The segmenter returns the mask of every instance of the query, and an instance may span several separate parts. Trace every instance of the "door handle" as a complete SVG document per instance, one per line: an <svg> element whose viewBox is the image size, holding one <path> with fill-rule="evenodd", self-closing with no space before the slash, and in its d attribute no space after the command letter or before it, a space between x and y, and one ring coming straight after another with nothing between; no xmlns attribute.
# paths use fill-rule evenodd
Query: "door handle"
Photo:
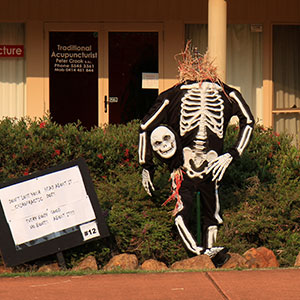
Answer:
<svg viewBox="0 0 300 300"><path fill-rule="evenodd" d="M108 102L107 97L106 95L104 98L104 112L107 113Z"/></svg>

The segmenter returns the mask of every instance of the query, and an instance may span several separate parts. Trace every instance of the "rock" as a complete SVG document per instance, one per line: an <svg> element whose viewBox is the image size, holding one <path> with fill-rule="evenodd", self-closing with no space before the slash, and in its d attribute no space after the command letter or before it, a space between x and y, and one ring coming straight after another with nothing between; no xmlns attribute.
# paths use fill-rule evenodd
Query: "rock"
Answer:
<svg viewBox="0 0 300 300"><path fill-rule="evenodd" d="M229 253L231 257L230 258L221 268L226 269L244 268L247 268L246 259L242 256L236 253Z"/></svg>
<svg viewBox="0 0 300 300"><path fill-rule="evenodd" d="M299 252L296 258L296 260L294 266L296 267L300 267L300 252Z"/></svg>
<svg viewBox="0 0 300 300"><path fill-rule="evenodd" d="M159 262L159 261L152 259L148 259L150 260L146 260L140 267L141 270L154 271L159 271L166 270L169 268L163 262Z"/></svg>
<svg viewBox="0 0 300 300"><path fill-rule="evenodd" d="M71 269L75 271L86 270L98 270L97 262L96 261L95 257L91 256L88 256L83 260L76 266Z"/></svg>
<svg viewBox="0 0 300 300"><path fill-rule="evenodd" d="M121 254L113 257L111 259L106 266L103 267L103 270L106 271L119 270L117 269L128 270L136 270L138 267L138 260L135 254Z"/></svg>
<svg viewBox="0 0 300 300"><path fill-rule="evenodd" d="M6 267L4 265L0 265L0 274L8 273L12 273L12 271L13 273L12 268Z"/></svg>
<svg viewBox="0 0 300 300"><path fill-rule="evenodd" d="M215 267L210 258L206 255L201 255L191 258L182 260L182 261L175 262L175 263L171 265L171 269L176 270L190 270L209 269L215 269Z"/></svg>
<svg viewBox="0 0 300 300"><path fill-rule="evenodd" d="M243 254L243 257L247 260L246 264L248 268L264 268L279 267L279 264L273 251L268 249L264 247L263 247L256 248L252 248L247 251Z"/></svg>
<svg viewBox="0 0 300 300"><path fill-rule="evenodd" d="M60 268L58 264L59 263L53 263L51 264L47 264L40 267L37 271L38 272L52 272L59 271L60 269Z"/></svg>

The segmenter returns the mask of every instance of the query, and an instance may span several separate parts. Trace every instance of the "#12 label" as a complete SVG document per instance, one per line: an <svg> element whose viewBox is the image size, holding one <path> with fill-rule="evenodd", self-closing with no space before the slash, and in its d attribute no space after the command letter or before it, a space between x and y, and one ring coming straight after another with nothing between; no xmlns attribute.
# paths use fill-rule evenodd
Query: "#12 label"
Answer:
<svg viewBox="0 0 300 300"><path fill-rule="evenodd" d="M83 238L84 241L100 236L100 235L96 221L92 221L92 222L87 223L80 226L80 228Z"/></svg>

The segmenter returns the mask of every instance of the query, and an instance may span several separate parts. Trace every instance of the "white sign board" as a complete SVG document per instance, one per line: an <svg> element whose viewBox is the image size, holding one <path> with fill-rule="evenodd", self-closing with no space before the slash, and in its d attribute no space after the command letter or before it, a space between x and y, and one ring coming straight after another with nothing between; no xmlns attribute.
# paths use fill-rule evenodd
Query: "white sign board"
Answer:
<svg viewBox="0 0 300 300"><path fill-rule="evenodd" d="M158 89L159 87L159 77L158 73L142 73L142 89Z"/></svg>
<svg viewBox="0 0 300 300"><path fill-rule="evenodd" d="M42 237L95 219L95 214L88 195L78 166L74 166L69 168L31 179L27 181L5 187L0 190L0 200L16 246Z"/></svg>

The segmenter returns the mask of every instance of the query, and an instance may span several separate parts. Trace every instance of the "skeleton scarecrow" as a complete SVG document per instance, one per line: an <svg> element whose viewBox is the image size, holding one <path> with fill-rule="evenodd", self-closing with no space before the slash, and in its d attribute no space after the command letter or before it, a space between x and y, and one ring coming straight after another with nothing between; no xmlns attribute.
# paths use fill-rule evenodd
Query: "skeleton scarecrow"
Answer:
<svg viewBox="0 0 300 300"><path fill-rule="evenodd" d="M152 182L155 168L153 161L153 154L168 165L171 175L173 193L165 203L176 198L176 204L173 213L178 231L187 249L197 255L207 254L217 267L223 265L229 257L227 248L213 246L216 240L218 228L224 222L219 214L220 210L218 191L219 184L227 168L232 161L240 157L249 142L254 124L254 119L248 106L240 93L219 80L216 74L216 69L209 60L207 54L203 56L196 53L195 49L191 49L189 41L184 51L180 54L179 67L179 83L173 87L160 94L140 125L139 146L139 162L143 166L142 177L142 183L149 196L154 187ZM200 196L202 208L202 245L197 244L189 229L189 223L196 192L200 191ZM237 116L239 120L239 134L236 142L227 153L223 153L224 136L228 124L232 116Z"/></svg>

